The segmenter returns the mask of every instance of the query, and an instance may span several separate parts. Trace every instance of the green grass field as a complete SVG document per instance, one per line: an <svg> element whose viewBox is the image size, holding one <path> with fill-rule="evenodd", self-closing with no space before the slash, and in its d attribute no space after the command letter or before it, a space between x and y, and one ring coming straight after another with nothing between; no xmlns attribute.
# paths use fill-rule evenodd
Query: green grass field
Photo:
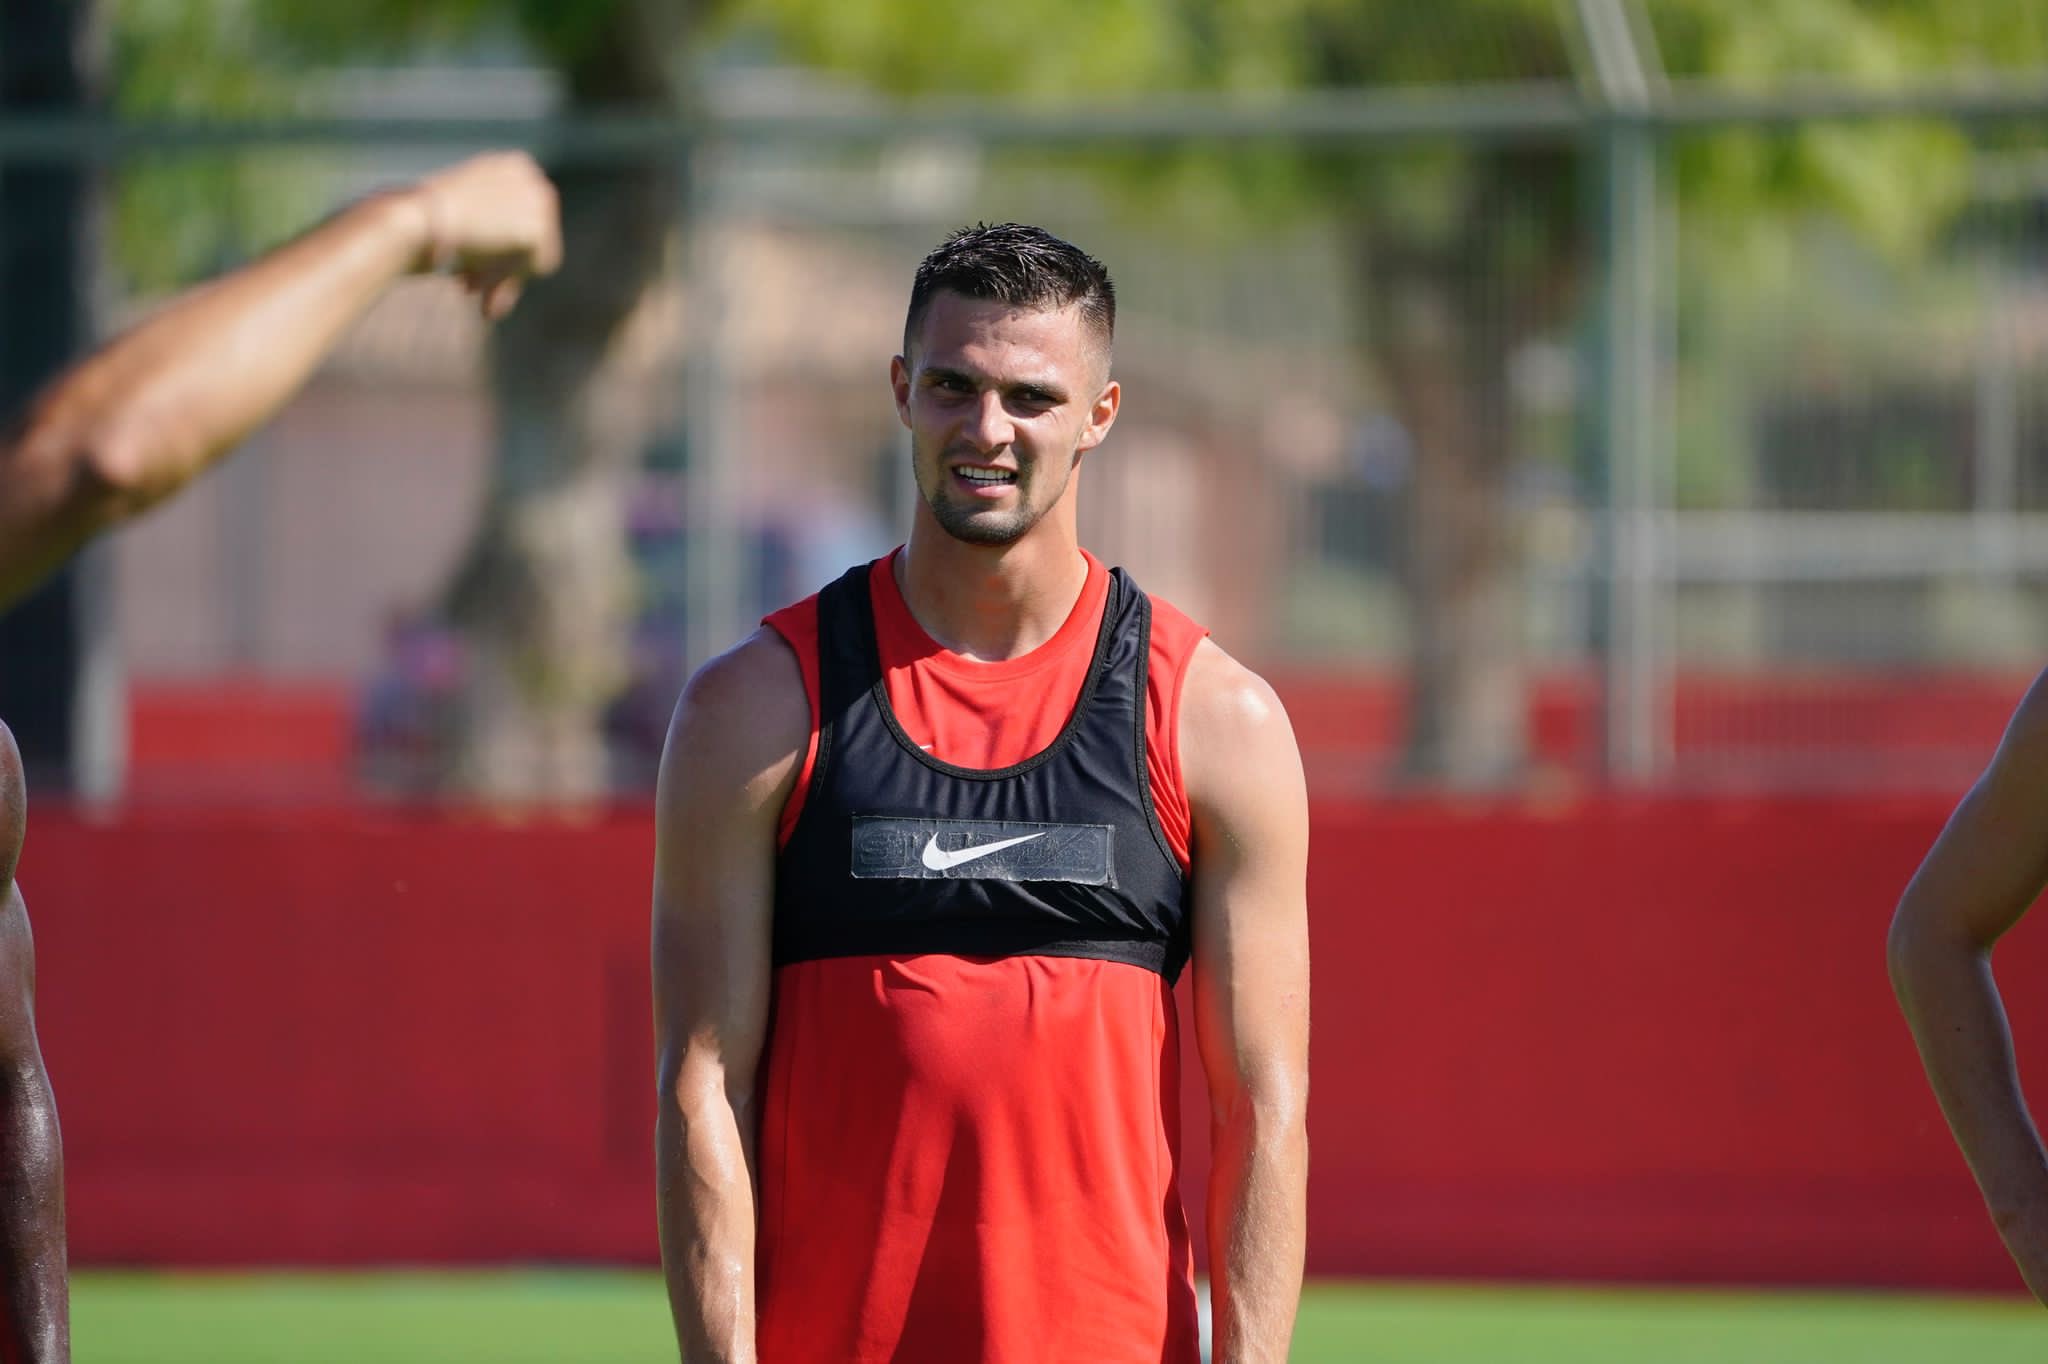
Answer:
<svg viewBox="0 0 2048 1364"><path fill-rule="evenodd" d="M1303 1362L1589 1364L1876 1364L1999 1364L2048 1358L2048 1318L2025 1301L1845 1294L1781 1294L1319 1283L1311 1286L1303 1306L1293 1359ZM321 1275L166 1275L100 1272L79 1274L74 1285L74 1345L80 1364L363 1364L607 1364L674 1359L659 1282L648 1274L589 1272Z"/></svg>

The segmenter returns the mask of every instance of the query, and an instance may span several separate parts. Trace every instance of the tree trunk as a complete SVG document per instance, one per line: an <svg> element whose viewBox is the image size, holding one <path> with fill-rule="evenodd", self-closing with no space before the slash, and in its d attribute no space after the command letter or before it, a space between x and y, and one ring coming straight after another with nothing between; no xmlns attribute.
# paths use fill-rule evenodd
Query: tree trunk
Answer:
<svg viewBox="0 0 2048 1364"><path fill-rule="evenodd" d="M1578 276L1570 169L1539 153L1483 163L1472 177L1475 189L1448 241L1406 242L1362 214L1351 254L1370 353L1415 451L1408 486L1409 553L1402 577L1412 646L1402 777L1463 788L1497 788L1522 774L1528 753L1528 710L1519 583L1520 553L1510 491L1516 437L1509 364L1519 346L1556 328L1576 301Z"/></svg>
<svg viewBox="0 0 2048 1364"><path fill-rule="evenodd" d="M1407 487L1408 557L1402 580L1408 612L1411 660L1402 769L1403 777L1472 788L1502 784L1519 772L1526 752L1526 727L1511 523L1507 504L1504 358L1489 353L1493 338L1478 336L1459 282L1444 271L1412 267L1369 270L1367 307L1376 356L1415 453Z"/></svg>
<svg viewBox="0 0 2048 1364"><path fill-rule="evenodd" d="M559 274L534 286L494 335L492 368L499 451L494 484L478 533L448 592L448 611L466 639L469 667L453 781L466 794L494 800L584 803L605 795L611 782L602 719L627 679L635 587L626 540L626 501L651 432L662 377L626 346L634 314L663 275L682 222L683 168L665 159L638 162L566 163L549 167L561 193L566 255ZM667 112L682 106L671 72L681 69L679 46L687 40L682 5L626 2L612 6L601 27L564 60L572 111Z"/></svg>

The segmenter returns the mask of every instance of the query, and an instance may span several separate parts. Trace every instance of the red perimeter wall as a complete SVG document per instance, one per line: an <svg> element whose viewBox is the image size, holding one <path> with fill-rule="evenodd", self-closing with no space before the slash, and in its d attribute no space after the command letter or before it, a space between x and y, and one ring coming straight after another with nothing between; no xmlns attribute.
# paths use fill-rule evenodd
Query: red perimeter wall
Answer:
<svg viewBox="0 0 2048 1364"><path fill-rule="evenodd" d="M1921 1078L1886 985L1881 944L1890 907L1944 815L1938 802L1594 800L1548 806L1322 805L1315 811L1312 1271L2017 1287ZM96 824L45 806L35 811L21 875L40 945L40 1024L66 1132L74 1257L79 1261L213 1263L548 1259L652 1260L651 1070L645 957L650 818L626 812L588 824L505 824L396 813L134 813ZM2048 1063L2048 1011L2033 1002L2048 974L2048 930L2024 924L1999 955L2022 1047L2037 1076Z"/></svg>

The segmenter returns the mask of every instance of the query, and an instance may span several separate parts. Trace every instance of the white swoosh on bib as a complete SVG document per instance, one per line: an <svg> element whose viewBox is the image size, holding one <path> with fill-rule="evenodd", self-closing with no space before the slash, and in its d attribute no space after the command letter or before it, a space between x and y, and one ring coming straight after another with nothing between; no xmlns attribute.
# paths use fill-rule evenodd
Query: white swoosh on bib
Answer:
<svg viewBox="0 0 2048 1364"><path fill-rule="evenodd" d="M931 870L943 871L1007 848L1046 836L1041 832L951 851L940 850L935 833L930 837L921 854L922 865Z"/></svg>

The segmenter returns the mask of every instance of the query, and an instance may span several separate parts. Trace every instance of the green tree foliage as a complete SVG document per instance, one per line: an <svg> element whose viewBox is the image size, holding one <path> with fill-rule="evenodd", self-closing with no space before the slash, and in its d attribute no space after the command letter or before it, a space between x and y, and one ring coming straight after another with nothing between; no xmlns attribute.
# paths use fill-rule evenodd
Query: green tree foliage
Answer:
<svg viewBox="0 0 2048 1364"><path fill-rule="evenodd" d="M768 28L803 63L850 74L891 95L1006 95L1045 103L1219 90L1252 96L1314 90L1469 86L1574 80L1582 64L1568 0L1100 0L1056 0L1029 6L961 6L933 0L886 4L798 0L740 0L740 19ZM1656 0L1646 7L1649 35L1669 77L1757 92L1824 77L1880 89L2035 67L2048 58L2048 8L2018 0ZM1954 205L1960 140L1946 127L1883 130L1817 123L1788 136L1716 137L1711 154L1687 159L1684 187L1722 206L1824 207L1844 212L1887 245L1903 245ZM1374 185L1395 213L1421 211L1441 197ZM1481 152L1458 159L1468 167L1488 164Z"/></svg>
<svg viewBox="0 0 2048 1364"><path fill-rule="evenodd" d="M330 87L324 77L337 63L365 60L411 61L495 43L562 74L572 103L587 106L663 104L673 95L668 68L684 63L679 34L694 6L648 6L608 0L563 4L547 0L364 0L342 5L313 0L110 0L108 19L115 109L131 120L262 121L320 114ZM132 289L153 294L209 276L296 231L322 203L318 176L306 174L304 152L182 152L127 164L118 179L114 254ZM622 46L652 55L657 73L626 80L610 65L604 40L622 29L634 36Z"/></svg>
<svg viewBox="0 0 2048 1364"><path fill-rule="evenodd" d="M130 290L154 295L210 275L291 233L317 208L312 185L281 156L252 157L238 152L175 152L125 164L114 179L113 256ZM124 118L224 119L278 117L291 112L298 94L291 56L265 40L248 3L163 4L148 0L113 0L107 7L113 105Z"/></svg>

